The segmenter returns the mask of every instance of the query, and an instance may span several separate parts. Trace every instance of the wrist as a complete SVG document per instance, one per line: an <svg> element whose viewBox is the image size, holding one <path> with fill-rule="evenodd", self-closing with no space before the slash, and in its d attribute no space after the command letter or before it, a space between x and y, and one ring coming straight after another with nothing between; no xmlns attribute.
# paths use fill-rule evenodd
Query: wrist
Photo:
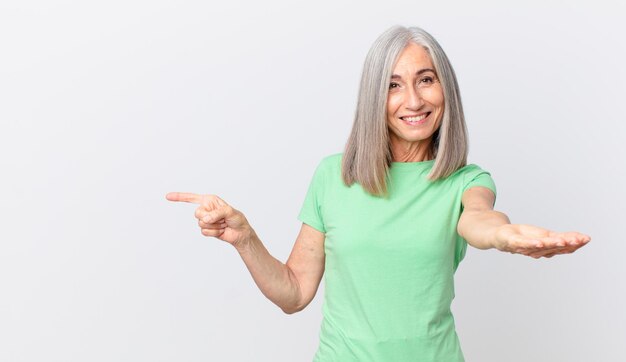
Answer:
<svg viewBox="0 0 626 362"><path fill-rule="evenodd" d="M235 243L233 245L237 251L241 254L250 252L254 245L254 242L257 237L255 232L249 224L242 229L241 238Z"/></svg>
<svg viewBox="0 0 626 362"><path fill-rule="evenodd" d="M497 225L499 226L495 226L490 229L487 235L488 243L491 247L496 249L498 250L502 250L502 246L500 241L498 237L499 234L503 225Z"/></svg>
<svg viewBox="0 0 626 362"><path fill-rule="evenodd" d="M493 246L498 250L503 251L509 251L508 248L509 236L513 231L514 225L509 223L497 226L493 232L491 241Z"/></svg>

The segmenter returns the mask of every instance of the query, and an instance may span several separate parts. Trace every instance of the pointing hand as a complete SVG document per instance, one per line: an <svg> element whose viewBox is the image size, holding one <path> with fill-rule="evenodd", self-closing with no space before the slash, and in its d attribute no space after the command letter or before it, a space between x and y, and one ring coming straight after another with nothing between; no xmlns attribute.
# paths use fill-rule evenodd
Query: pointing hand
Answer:
<svg viewBox="0 0 626 362"><path fill-rule="evenodd" d="M201 233L206 236L212 236L229 243L238 249L242 249L247 241L252 230L247 220L243 214L229 205L216 195L202 195L191 193L171 192L166 195L166 200L177 202L184 202L193 203L199 205L196 209L195 216L198 220L198 224L201 229Z"/></svg>

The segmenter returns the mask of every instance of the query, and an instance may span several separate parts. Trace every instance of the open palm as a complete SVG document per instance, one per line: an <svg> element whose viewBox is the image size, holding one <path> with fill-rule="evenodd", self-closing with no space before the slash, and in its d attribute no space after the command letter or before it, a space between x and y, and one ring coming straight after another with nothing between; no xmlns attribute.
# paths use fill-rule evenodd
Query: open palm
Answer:
<svg viewBox="0 0 626 362"><path fill-rule="evenodd" d="M507 224L499 227L496 232L496 246L498 250L514 253L522 254L536 258L545 257L549 258L558 254L567 254L575 251L588 243L592 239L588 236L577 232L555 232L543 228L530 225L518 224Z"/></svg>

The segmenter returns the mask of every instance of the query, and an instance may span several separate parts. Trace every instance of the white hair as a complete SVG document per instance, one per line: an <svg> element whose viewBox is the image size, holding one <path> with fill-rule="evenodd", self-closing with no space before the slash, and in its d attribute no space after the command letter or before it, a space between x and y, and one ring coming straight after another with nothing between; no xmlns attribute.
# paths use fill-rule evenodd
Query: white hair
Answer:
<svg viewBox="0 0 626 362"><path fill-rule="evenodd" d="M428 176L429 180L433 181L447 177L458 169L466 165L468 150L468 137L458 84L452 67L445 53L439 44L429 33L418 27L410 27L394 26L379 36L370 48L365 60L360 85L357 106L352 130L346 145L342 163L342 178L347 186L357 182L370 194L381 196L387 194L387 179L392 160L387 122L387 99L392 72L400 54L411 41L421 46L429 53L444 94L444 109L440 125L433 135L431 152L435 157L434 165Z"/></svg>

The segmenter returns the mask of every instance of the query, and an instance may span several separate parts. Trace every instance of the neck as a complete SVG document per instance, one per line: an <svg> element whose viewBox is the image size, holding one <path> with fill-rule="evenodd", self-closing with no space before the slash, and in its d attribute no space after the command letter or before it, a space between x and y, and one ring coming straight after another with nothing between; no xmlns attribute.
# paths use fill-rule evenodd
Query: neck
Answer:
<svg viewBox="0 0 626 362"><path fill-rule="evenodd" d="M434 159L434 156L431 151L431 146L430 139L414 142L394 142L392 137L390 149L392 153L393 162L420 162Z"/></svg>

